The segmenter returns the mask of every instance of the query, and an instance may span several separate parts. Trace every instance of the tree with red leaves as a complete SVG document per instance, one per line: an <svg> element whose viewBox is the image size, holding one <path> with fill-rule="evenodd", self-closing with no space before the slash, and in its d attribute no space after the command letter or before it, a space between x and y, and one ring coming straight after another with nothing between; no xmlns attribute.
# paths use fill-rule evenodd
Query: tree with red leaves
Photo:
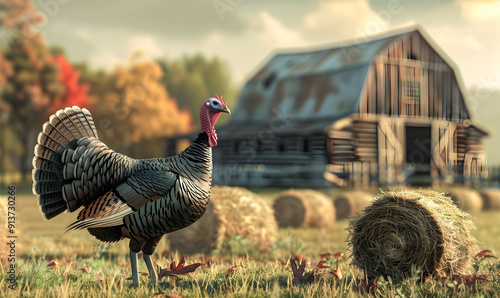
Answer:
<svg viewBox="0 0 500 298"><path fill-rule="evenodd" d="M49 57L50 61L58 66L60 71L59 74L59 78L65 89L65 90L62 94L55 98L46 114L41 117L41 119L45 119L58 110L66 107L77 106L91 110L89 96L88 98L89 85L85 83L79 83L80 72L69 63L64 55L61 54Z"/></svg>

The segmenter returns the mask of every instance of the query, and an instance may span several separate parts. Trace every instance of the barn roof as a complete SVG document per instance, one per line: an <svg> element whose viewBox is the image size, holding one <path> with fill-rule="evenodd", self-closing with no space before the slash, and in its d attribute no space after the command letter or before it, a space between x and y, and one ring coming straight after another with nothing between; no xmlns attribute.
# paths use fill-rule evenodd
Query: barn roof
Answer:
<svg viewBox="0 0 500 298"><path fill-rule="evenodd" d="M254 134L257 129L272 128L273 122L280 123L285 123L277 133L321 133L325 127L346 116L357 112L360 97L368 71L376 56L391 44L398 41L411 34L420 34L449 66L455 69L454 64L441 49L417 28L413 28L400 33L346 46L335 47L325 49L276 53L255 75L248 80L239 96L237 105L229 123L217 130L227 139L242 134ZM457 80L461 85L461 79L457 76Z"/></svg>

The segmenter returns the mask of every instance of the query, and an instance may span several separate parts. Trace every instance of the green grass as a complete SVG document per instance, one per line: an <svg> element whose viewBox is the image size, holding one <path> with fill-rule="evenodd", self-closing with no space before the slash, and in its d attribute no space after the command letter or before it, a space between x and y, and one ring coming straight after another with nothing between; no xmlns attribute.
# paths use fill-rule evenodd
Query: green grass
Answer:
<svg viewBox="0 0 500 298"><path fill-rule="evenodd" d="M363 275L361 271L348 265L346 235L347 221L338 221L334 227L329 229L280 229L276 243L265 251L260 251L250 247L236 247L233 251L248 251L242 255L231 254L227 249L216 255L187 255L186 264L201 262L201 258L210 258L212 265L199 267L195 272L177 279L165 278L156 286L148 286L148 277L142 274L140 288L131 288L131 281L125 279L130 275L127 240L109 246L103 245L85 232L72 232L64 234L65 227L74 220L76 214L65 214L45 223L41 217L34 196L19 195L16 207L18 224L17 269L17 287L14 291L8 288L9 283L7 270L2 271L0 278L0 297L150 297L156 293L172 294L190 297L228 296L245 297L359 297L355 289ZM398 283L384 280L378 283L377 297L410 297L414 296L435 297L440 296L459 297L500 296L500 285L497 277L489 277L489 282L478 282L478 293L472 294L470 288L462 284L454 293L447 286L448 281L426 281L408 280ZM342 260L344 278L339 281L332 275L320 275L314 282L295 286L292 281L293 277L289 264L285 266L279 263L289 260L292 251L307 257L312 263L319 262L319 254L342 252L346 253ZM474 215L477 229L473 231L483 249L491 249L496 255L500 250L500 212L482 212ZM173 261L178 261L182 256L171 252L161 253L168 249L168 244L164 239L157 248L155 258L162 267L166 267ZM495 259L487 259L479 265L479 273L500 273L500 262ZM56 260L59 265L54 269L48 268L45 259ZM227 270L233 266L239 266L233 275L227 276ZM139 271L146 272L144 262L139 261ZM334 268L335 260L329 259L327 264ZM236 240L232 245L244 245ZM311 270L309 265L306 270Z"/></svg>

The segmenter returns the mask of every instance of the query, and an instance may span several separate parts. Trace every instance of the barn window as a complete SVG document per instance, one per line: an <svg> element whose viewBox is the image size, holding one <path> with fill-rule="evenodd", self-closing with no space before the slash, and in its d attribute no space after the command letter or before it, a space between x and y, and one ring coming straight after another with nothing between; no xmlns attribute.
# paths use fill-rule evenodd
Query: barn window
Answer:
<svg viewBox="0 0 500 298"><path fill-rule="evenodd" d="M263 82L264 88L267 89L268 89L275 80L276 78L276 74L274 73L270 74Z"/></svg>
<svg viewBox="0 0 500 298"><path fill-rule="evenodd" d="M402 104L401 114L409 116L416 116L420 115L420 100L421 96L420 87L420 82L412 81L404 81L403 84L403 96L401 104Z"/></svg>

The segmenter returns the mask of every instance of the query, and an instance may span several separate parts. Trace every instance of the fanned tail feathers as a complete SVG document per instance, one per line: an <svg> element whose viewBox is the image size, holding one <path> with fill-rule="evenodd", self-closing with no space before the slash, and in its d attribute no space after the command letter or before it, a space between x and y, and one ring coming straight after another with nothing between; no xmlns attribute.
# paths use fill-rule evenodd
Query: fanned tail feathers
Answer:
<svg viewBox="0 0 500 298"><path fill-rule="evenodd" d="M54 217L68 209L72 211L79 207L82 203L66 201L63 196L62 192L64 179L63 174L64 165L62 158L66 149L75 149L79 140L84 137L99 138L92 117L88 110L75 107L60 110L50 116L49 121L44 124L42 130L38 136L37 142L34 151L32 179L33 177L33 193L37 195L41 213L46 220L50 219Z"/></svg>

